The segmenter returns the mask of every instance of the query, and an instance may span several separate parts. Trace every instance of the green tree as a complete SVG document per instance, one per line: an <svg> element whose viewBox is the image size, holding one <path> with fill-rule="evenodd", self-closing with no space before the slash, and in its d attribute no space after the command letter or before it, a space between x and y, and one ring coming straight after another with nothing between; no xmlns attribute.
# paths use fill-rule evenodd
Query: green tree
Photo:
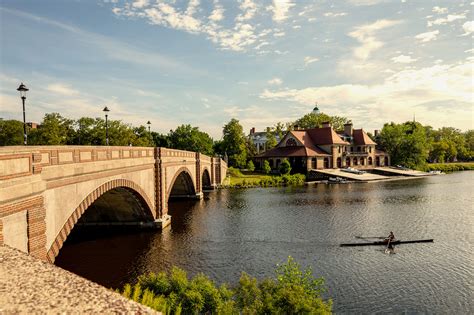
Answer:
<svg viewBox="0 0 474 315"><path fill-rule="evenodd" d="M73 143L74 136L75 132L73 124L75 124L73 120L62 117L59 113L46 113L40 125L35 131L31 133L29 144L46 145L65 145L69 143Z"/></svg>
<svg viewBox="0 0 474 315"><path fill-rule="evenodd" d="M246 164L248 154L247 150L248 150L244 134L243 129L238 120L233 118L232 120L223 127L223 135L222 148L227 155L229 159L229 165L240 168L244 168Z"/></svg>
<svg viewBox="0 0 474 315"><path fill-rule="evenodd" d="M246 168L248 171L252 172L256 169L255 168L254 164L252 160L249 160L247 163Z"/></svg>
<svg viewBox="0 0 474 315"><path fill-rule="evenodd" d="M271 168L269 163L268 160L264 160L263 162L263 166L262 169L265 174L269 174L271 172Z"/></svg>
<svg viewBox="0 0 474 315"><path fill-rule="evenodd" d="M171 147L170 142L167 135L163 134L160 134L156 132L151 132L154 144L154 146L158 147L162 147L167 148Z"/></svg>
<svg viewBox="0 0 474 315"><path fill-rule="evenodd" d="M182 125L178 127L173 131L171 130L168 136L170 147L176 149L198 152L208 155L212 156L214 152L213 151L213 140L207 133L200 131L198 127L193 127L189 125Z"/></svg>
<svg viewBox="0 0 474 315"><path fill-rule="evenodd" d="M293 126L297 126L301 129L309 129L314 128L321 127L323 122L330 122L335 130L344 130L344 124L349 121L347 118L338 116L330 116L326 114L322 113L318 114L313 113L309 113L300 118L293 123Z"/></svg>
<svg viewBox="0 0 474 315"><path fill-rule="evenodd" d="M15 120L6 120L0 119L0 146L4 146L19 145L23 144L24 139L23 138L23 123L19 121Z"/></svg>
<svg viewBox="0 0 474 315"><path fill-rule="evenodd" d="M143 126L135 127L133 128L133 132L134 136L132 141L132 145L135 146L149 146L147 147L154 146L154 144L153 139L151 135L148 131L146 127L142 125Z"/></svg>
<svg viewBox="0 0 474 315"><path fill-rule="evenodd" d="M287 158L283 159L279 166L279 170L282 175L285 175L290 173L291 171L291 165Z"/></svg>
<svg viewBox="0 0 474 315"><path fill-rule="evenodd" d="M275 134L276 134L275 130L269 127L267 127L266 132L266 138L267 140L265 144L266 146L266 150L269 150L273 148L277 145L277 142Z"/></svg>
<svg viewBox="0 0 474 315"><path fill-rule="evenodd" d="M408 122L401 124L392 123L388 124L385 124L380 134L379 143L390 155L392 163L395 165L400 164L412 168L417 168L421 167L426 163L431 145L427 136L425 128L419 122Z"/></svg>

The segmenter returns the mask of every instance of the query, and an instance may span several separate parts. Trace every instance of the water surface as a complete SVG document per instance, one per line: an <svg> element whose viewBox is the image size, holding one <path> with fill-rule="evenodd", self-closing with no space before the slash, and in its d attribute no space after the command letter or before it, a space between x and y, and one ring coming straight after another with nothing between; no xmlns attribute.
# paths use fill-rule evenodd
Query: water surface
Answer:
<svg viewBox="0 0 474 315"><path fill-rule="evenodd" d="M109 287L118 287L127 282L133 282L139 274L166 270L175 265L183 268L191 274L203 272L219 282L236 282L242 270L256 277L272 276L275 264L284 262L290 254L303 266L312 266L315 276L324 276L336 313L474 313L473 299L474 279L473 275L474 257L472 253L473 221L473 172L462 173L401 181L277 188L259 188L243 190L222 190L209 193L203 201L170 202L171 227L161 232L146 232L104 236L89 241L85 236L74 242L66 242L55 264ZM397 246L395 255L386 255L383 247L366 247L340 248L338 243L358 241L355 236L372 236L387 235L391 229L400 240L434 238L436 243L409 244Z"/></svg>

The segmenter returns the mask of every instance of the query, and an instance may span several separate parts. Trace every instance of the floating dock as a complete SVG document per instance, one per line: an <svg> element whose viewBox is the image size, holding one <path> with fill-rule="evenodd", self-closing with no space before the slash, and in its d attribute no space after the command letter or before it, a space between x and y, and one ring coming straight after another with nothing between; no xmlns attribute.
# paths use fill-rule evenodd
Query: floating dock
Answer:
<svg viewBox="0 0 474 315"><path fill-rule="evenodd" d="M390 179L390 177L377 174L369 173L368 172L361 174L357 174L343 171L340 169L313 169L309 172L314 172L317 177L327 178L328 177L337 177L344 178L351 181L370 181L385 180Z"/></svg>
<svg viewBox="0 0 474 315"><path fill-rule="evenodd" d="M387 176L399 176L420 177L431 176L434 175L426 172L408 169L403 169L392 167L377 167L372 170L373 174L374 173Z"/></svg>

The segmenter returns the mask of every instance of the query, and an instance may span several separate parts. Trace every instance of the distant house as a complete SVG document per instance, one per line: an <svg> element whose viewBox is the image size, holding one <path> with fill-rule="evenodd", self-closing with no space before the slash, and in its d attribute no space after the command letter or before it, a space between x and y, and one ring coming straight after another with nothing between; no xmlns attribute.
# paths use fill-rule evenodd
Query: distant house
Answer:
<svg viewBox="0 0 474 315"><path fill-rule="evenodd" d="M321 128L288 131L275 148L264 152L255 157L256 167L261 167L264 160L267 160L272 168L276 169L284 158L288 159L294 172L299 172L304 173L312 169L338 168L351 167L361 169L369 169L378 166L386 166L390 165L390 158L386 152L376 149L376 144L367 134L363 129L353 129L352 123L345 124L343 131L336 132L332 127L330 123L324 123Z"/></svg>
<svg viewBox="0 0 474 315"><path fill-rule="evenodd" d="M265 132L256 132L254 127L250 129L249 138L251 140L255 147L257 154L261 154L267 150L267 133ZM277 142L279 142L280 138L277 134L275 137Z"/></svg>

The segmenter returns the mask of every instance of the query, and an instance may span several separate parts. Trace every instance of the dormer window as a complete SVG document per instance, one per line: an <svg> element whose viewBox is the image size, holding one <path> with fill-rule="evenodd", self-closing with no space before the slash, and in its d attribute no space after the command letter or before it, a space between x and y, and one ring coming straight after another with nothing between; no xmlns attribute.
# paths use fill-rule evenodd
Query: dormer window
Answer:
<svg viewBox="0 0 474 315"><path fill-rule="evenodd" d="M297 143L295 139L291 138L289 138L286 142L286 146L297 146Z"/></svg>

